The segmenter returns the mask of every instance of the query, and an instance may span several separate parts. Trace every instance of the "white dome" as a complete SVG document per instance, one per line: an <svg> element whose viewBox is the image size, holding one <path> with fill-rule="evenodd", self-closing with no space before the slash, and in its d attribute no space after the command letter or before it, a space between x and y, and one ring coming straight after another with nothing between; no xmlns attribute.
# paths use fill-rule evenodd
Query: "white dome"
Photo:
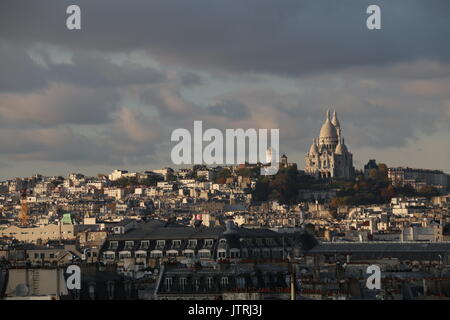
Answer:
<svg viewBox="0 0 450 320"><path fill-rule="evenodd" d="M329 115L329 112L327 112L327 115L325 123L322 126L320 132L320 138L331 138L336 139L338 136L337 131L334 125L331 123Z"/></svg>
<svg viewBox="0 0 450 320"><path fill-rule="evenodd" d="M315 155L319 153L319 151L315 140L314 138L313 143L310 148L309 153L311 155Z"/></svg>
<svg viewBox="0 0 450 320"><path fill-rule="evenodd" d="M348 153L348 150L346 146L343 141L339 141L338 145L336 146L335 153L339 155L340 155Z"/></svg>

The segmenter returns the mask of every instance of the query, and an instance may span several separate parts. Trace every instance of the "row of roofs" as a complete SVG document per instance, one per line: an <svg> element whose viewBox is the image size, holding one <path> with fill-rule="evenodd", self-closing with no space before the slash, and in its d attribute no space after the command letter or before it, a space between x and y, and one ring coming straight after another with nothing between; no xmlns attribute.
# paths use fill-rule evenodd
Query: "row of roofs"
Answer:
<svg viewBox="0 0 450 320"><path fill-rule="evenodd" d="M174 249L178 250L191 249L197 250L203 248L228 248L277 247L292 247L296 246L305 250L312 248L316 243L315 237L305 232L287 233L281 233L268 229L253 229L239 228L232 225L213 227L208 227L202 226L195 228L173 223L167 225L167 222L157 220L153 220L148 222L139 224L137 228L124 234L114 234L109 236L104 246L104 250L112 250L116 251L127 250L153 250L157 249L164 250Z"/></svg>

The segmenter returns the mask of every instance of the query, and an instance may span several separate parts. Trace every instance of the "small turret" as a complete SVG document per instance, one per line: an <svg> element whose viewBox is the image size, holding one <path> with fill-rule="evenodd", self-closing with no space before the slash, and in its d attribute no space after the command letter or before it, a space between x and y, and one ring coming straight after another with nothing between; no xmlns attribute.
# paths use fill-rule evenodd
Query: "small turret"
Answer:
<svg viewBox="0 0 450 320"><path fill-rule="evenodd" d="M336 111L334 111L332 120L331 121L331 122L334 126L336 129L338 136L339 137L341 137L341 130L340 123L338 119Z"/></svg>
<svg viewBox="0 0 450 320"><path fill-rule="evenodd" d="M310 148L309 153L311 155L315 155L319 153L319 151L316 143L316 139L314 137L313 142Z"/></svg>

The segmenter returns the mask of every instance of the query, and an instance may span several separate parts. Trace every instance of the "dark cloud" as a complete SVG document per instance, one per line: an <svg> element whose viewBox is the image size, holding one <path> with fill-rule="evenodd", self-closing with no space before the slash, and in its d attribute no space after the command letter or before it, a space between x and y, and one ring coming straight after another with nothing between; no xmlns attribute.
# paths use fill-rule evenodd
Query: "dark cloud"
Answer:
<svg viewBox="0 0 450 320"><path fill-rule="evenodd" d="M0 39L0 68L1 72L0 81L0 92L22 92L40 89L46 87L48 83L47 78L42 76L46 71L44 67L33 61L27 53L27 48L20 45L15 46L11 46L1 42Z"/></svg>
<svg viewBox="0 0 450 320"><path fill-rule="evenodd" d="M41 161L55 163L93 165L137 165L157 162L169 165L171 130L181 127L191 129L194 120L203 120L204 128L280 128L281 152L295 155L294 161L300 161L323 122L326 109L337 109L350 150L404 148L424 135L449 133L450 107L450 1L388 0L305 1L293 0L244 0L240 1L206 0L189 1L181 0L124 1L120 0L73 1L59 0L28 1L20 0L1 0L0 5L0 144L3 160L8 158L8 165L17 161ZM68 31L65 27L65 9L70 4L79 4L82 9L82 31ZM369 4L380 4L382 11L382 30L369 32L365 27L366 9ZM208 100L200 101L194 96L200 92Z"/></svg>
<svg viewBox="0 0 450 320"><path fill-rule="evenodd" d="M161 61L205 69L292 75L321 72L354 66L386 64L422 58L448 62L450 57L450 18L450 2L446 0L436 0L429 2L418 0L407 0L391 1L386 0L366 1L355 0L339 1L258 0L226 1L221 0L175 1L158 0L150 1L128 1L126 5L120 0L96 1L37 1L3 0L0 12L0 37L20 42L46 42L70 47L120 52L141 49L146 50ZM82 30L77 33L65 29L65 10L68 4L78 3L82 9ZM379 4L382 9L382 30L370 31L366 28L366 8L371 4Z"/></svg>
<svg viewBox="0 0 450 320"><path fill-rule="evenodd" d="M155 68L145 67L137 63L127 60L119 64L113 63L109 57L95 52L76 51L72 54L71 63L56 63L51 60L47 51L39 50L39 57L43 61L39 63L31 58L29 52L31 47L19 47L3 44L0 48L0 65L2 72L0 79L0 92L22 92L38 90L47 87L51 82L67 83L82 87L99 88L118 87L132 85L149 85L167 80L165 74ZM194 74L186 73L184 82L195 84L201 80Z"/></svg>
<svg viewBox="0 0 450 320"><path fill-rule="evenodd" d="M114 63L99 54L86 53L82 52L77 53L72 56L72 63L68 64L54 64L49 67L50 77L53 81L60 82L66 82L75 84L84 87L117 87L130 85L159 83L166 79L165 75L161 72L153 68L147 67L128 61L126 61L120 65Z"/></svg>

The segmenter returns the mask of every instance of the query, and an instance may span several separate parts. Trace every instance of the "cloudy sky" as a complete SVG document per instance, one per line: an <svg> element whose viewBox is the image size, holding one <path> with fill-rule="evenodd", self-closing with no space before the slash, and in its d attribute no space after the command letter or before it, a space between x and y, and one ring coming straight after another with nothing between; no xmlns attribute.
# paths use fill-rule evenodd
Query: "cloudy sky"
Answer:
<svg viewBox="0 0 450 320"><path fill-rule="evenodd" d="M123 0L50 1L0 0L0 177L26 176L37 173L67 175L70 171L90 174L107 173L116 168L144 170L170 165L171 133L176 128L193 129L193 120L202 120L204 127L225 128L280 128L280 151L303 167L304 157L314 137L318 134L327 109L337 110L347 145L353 153L356 167L361 168L370 158L394 166L404 166L450 170L450 0L398 0L394 1L360 0L149 0L145 1ZM77 3L81 8L82 31L66 30L66 7ZM366 9L371 3L381 6L381 30L371 31L366 28Z"/></svg>

